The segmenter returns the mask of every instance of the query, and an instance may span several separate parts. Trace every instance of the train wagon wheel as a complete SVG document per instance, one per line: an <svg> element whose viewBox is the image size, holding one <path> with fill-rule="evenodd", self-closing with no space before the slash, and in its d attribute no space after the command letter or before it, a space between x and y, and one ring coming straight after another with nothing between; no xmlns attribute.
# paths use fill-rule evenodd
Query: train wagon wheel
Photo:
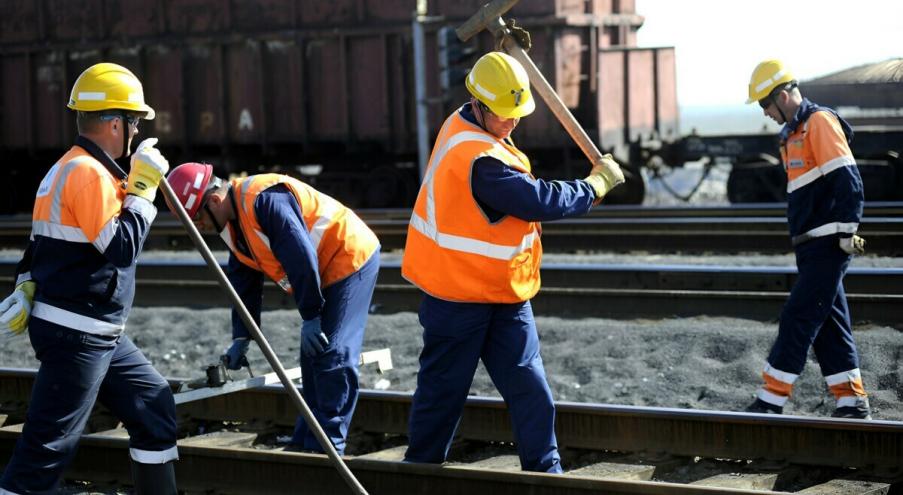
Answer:
<svg viewBox="0 0 903 495"><path fill-rule="evenodd" d="M743 163L735 163L732 168L727 181L727 195L730 203L786 202L786 175L782 167L771 162L762 160Z"/></svg>
<svg viewBox="0 0 903 495"><path fill-rule="evenodd" d="M621 165L626 179L624 183L615 188L608 194L604 197L603 204L641 204L644 199L646 191L646 186L643 176L637 168Z"/></svg>

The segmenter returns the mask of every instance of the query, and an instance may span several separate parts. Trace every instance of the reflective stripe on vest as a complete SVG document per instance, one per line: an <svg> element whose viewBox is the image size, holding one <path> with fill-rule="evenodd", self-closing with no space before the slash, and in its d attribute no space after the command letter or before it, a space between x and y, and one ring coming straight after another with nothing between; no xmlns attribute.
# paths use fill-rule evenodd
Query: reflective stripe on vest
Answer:
<svg viewBox="0 0 903 495"><path fill-rule="evenodd" d="M254 210L254 204L258 195L263 191L278 184L285 185L298 202L311 243L316 252L322 288L345 278L358 270L376 250L379 243L374 233L350 210L334 199L293 178L276 174L263 174L244 179L237 179L232 182L239 210L237 215L251 254L250 258L235 249L230 227L227 243L230 249L242 263L264 273L286 291L291 292L292 288L284 269L271 250L269 238L261 229Z"/></svg>
<svg viewBox="0 0 903 495"><path fill-rule="evenodd" d="M785 144L782 148L782 157L788 179L787 184L787 190L788 194L808 185L838 169L844 167L856 165L844 135L835 119L826 112L816 112L795 132L789 136ZM820 132L818 138L810 138L807 134L814 117L817 127L832 126L838 126L834 133ZM819 147L823 162L817 163L814 147Z"/></svg>
<svg viewBox="0 0 903 495"><path fill-rule="evenodd" d="M539 287L539 264L542 251L537 228L534 223L509 216L490 224L473 196L470 181L473 162L482 156L491 156L524 173L530 173L529 160L516 149L507 145L464 119L456 112L446 120L437 140L411 217L402 268L402 276L427 293L441 299L460 302L501 303L521 302L534 296Z"/></svg>
<svg viewBox="0 0 903 495"><path fill-rule="evenodd" d="M449 151L456 146L466 141L477 141L490 144L495 151L511 157L506 163L517 163L517 159L503 147L499 145L497 140L483 133L463 131L454 135L444 143L431 158L428 169L421 187L426 189L426 219L422 218L414 210L411 220L411 226L427 237L431 239L441 247L508 261L531 247L536 235L535 229L524 236L520 243L514 246L494 244L482 240L447 234L440 232L437 227L435 209L434 176L437 169L436 164L442 162Z"/></svg>
<svg viewBox="0 0 903 495"><path fill-rule="evenodd" d="M119 220L116 214L121 207L121 202L125 194L120 191L115 205L86 206L90 208L108 210L111 214L102 226L92 225L75 225L74 219L63 211L63 198L70 176L80 167L88 166L101 169L98 174L105 176L110 175L99 162L85 152L71 150L61 160L54 165L41 182L35 197L35 213L32 225L32 238L37 235L74 243L91 243L101 254L105 251L118 229ZM93 230L86 233L85 228L89 228ZM98 230L94 234L93 229Z"/></svg>

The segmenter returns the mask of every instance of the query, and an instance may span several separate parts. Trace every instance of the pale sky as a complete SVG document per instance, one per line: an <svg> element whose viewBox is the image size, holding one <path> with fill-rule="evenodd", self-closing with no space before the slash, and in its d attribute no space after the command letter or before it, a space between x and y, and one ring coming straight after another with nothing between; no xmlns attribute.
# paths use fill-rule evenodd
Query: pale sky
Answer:
<svg viewBox="0 0 903 495"><path fill-rule="evenodd" d="M638 46L674 46L676 50L678 100L681 107L716 105L742 105L747 97L747 87L752 70L760 61L771 58L781 59L797 79L805 80L854 66L903 56L903 0L861 0L857 2L842 0L760 0L754 2L733 0L636 0L636 13L645 17L645 22L638 32Z"/></svg>

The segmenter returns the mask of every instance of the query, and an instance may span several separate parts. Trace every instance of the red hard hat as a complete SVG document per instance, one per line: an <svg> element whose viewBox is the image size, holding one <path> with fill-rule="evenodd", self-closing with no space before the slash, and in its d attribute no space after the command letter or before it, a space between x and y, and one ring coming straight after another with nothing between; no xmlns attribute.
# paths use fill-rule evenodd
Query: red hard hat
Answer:
<svg viewBox="0 0 903 495"><path fill-rule="evenodd" d="M167 179L171 187L190 218L194 218L201 206L204 195L210 186L213 167L208 164L190 162L179 165L168 174ZM167 205L174 214L176 209L170 204L167 197Z"/></svg>

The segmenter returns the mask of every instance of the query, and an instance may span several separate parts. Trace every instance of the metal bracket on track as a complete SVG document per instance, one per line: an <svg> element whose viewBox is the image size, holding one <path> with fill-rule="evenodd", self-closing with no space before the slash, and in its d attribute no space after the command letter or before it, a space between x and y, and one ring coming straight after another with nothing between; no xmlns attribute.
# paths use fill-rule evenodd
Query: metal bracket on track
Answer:
<svg viewBox="0 0 903 495"><path fill-rule="evenodd" d="M175 404L177 405L249 389L257 388L267 385L279 383L280 380L276 372L272 372L265 375L249 378L244 380L228 382L221 386L208 386L174 394ZM294 381L301 377L301 367L284 370L289 379Z"/></svg>

